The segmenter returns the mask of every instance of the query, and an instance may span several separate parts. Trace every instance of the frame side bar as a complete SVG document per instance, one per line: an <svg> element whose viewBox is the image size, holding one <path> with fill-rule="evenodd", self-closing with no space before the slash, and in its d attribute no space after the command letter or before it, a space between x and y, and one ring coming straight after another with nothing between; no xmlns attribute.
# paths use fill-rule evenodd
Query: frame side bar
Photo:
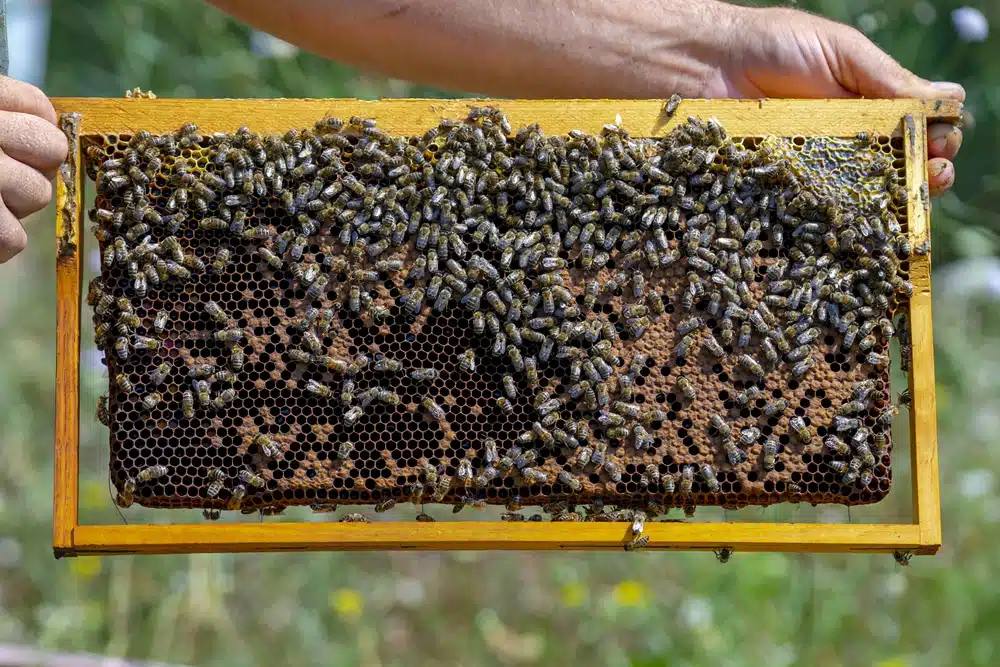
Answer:
<svg viewBox="0 0 1000 667"><path fill-rule="evenodd" d="M397 522L355 524L310 522L302 523L83 526L77 527L73 548L61 555L108 554L178 554L182 553L359 550L618 550L631 540L628 523L565 524L512 524L500 522L444 522L415 525ZM740 523L651 523L643 530L650 538L649 549L707 550L727 547L743 551L845 552L891 552L895 550L922 552L919 526L908 524L762 524Z"/></svg>
<svg viewBox="0 0 1000 667"><path fill-rule="evenodd" d="M921 544L937 549L942 541L939 489L934 358L932 326L931 262L929 254L911 256L909 271L914 290L909 302L909 318L911 341L911 367L908 379L912 402L909 409L914 513L914 520L921 528ZM904 119L909 236L913 248L930 239L930 201L927 187L926 122L923 116L907 115Z"/></svg>
<svg viewBox="0 0 1000 667"><path fill-rule="evenodd" d="M82 181L81 145L79 131L80 115L75 113L62 113L60 119L60 125L69 138L69 153L66 162L60 167L56 190L57 294L56 407L54 469L53 546L56 551L72 547L73 534L78 522L79 434L79 384L81 289L82 276L80 268L80 220Z"/></svg>

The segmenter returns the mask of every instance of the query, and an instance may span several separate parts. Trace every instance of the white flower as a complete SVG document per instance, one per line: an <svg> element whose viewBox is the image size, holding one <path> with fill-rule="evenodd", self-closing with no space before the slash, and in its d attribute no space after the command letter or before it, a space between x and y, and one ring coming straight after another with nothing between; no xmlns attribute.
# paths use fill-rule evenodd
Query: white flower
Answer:
<svg viewBox="0 0 1000 667"><path fill-rule="evenodd" d="M687 626L694 629L705 627L711 624L713 615L713 610L711 602L705 598L695 597L688 597L683 600L680 606L680 616Z"/></svg>
<svg viewBox="0 0 1000 667"><path fill-rule="evenodd" d="M959 479L959 487L961 495L969 499L981 497L991 493L994 486L994 477L992 471L985 469L977 469L965 472Z"/></svg>
<svg viewBox="0 0 1000 667"><path fill-rule="evenodd" d="M879 24L877 17L871 13L864 13L857 18L857 25L860 30L866 34L870 34L878 30Z"/></svg>
<svg viewBox="0 0 1000 667"><path fill-rule="evenodd" d="M926 0L918 0L913 7L913 12L917 21L923 25L930 25L936 21L937 15L937 10L931 3Z"/></svg>
<svg viewBox="0 0 1000 667"><path fill-rule="evenodd" d="M9 537L0 538L0 567L5 568L12 568L18 566L21 561L23 552L21 543L17 539Z"/></svg>
<svg viewBox="0 0 1000 667"><path fill-rule="evenodd" d="M953 11L951 15L952 21L959 36L963 41L970 42L983 42L988 38L989 28L988 20L980 10L972 7L965 6Z"/></svg>
<svg viewBox="0 0 1000 667"><path fill-rule="evenodd" d="M284 59L294 57L298 52L298 48L291 44L269 34L261 31L254 31L251 36L251 49L255 55L262 57L269 57L279 59Z"/></svg>

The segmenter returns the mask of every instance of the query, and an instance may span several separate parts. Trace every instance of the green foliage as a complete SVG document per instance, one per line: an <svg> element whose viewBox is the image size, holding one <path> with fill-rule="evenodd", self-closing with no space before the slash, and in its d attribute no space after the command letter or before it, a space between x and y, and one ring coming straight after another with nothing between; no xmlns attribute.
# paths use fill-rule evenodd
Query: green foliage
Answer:
<svg viewBox="0 0 1000 667"><path fill-rule="evenodd" d="M34 219L29 254L2 269L8 289L0 291L0 565L0 643L16 642L64 651L85 651L167 662L221 665L438 665L442 664L563 665L878 665L882 667L995 664L1000 645L994 626L998 608L993 555L1000 546L1000 490L996 485L1000 431L997 296L1000 270L989 256L996 247L998 116L1000 69L994 38L980 45L958 42L947 13L959 2L936 2L937 21L922 25L910 0L818 0L802 6L856 24L877 25L871 36L921 75L965 83L976 122L960 158L958 194L935 204L935 264L978 255L976 265L956 260L936 277L941 466L946 547L937 558L915 558L909 570L897 567L889 556L803 556L735 554L727 566L702 553L621 554L286 554L255 556L51 559L51 451L54 398L54 269L50 210ZM118 97L135 85L165 96L430 96L437 92L367 76L303 53L286 60L251 56L249 31L195 0L55 0L48 93ZM118 521L108 499L106 433L88 424L83 430L81 495L85 520ZM907 504L908 480L900 469L888 502L853 515L853 521L898 519ZM785 520L847 520L843 508L774 508ZM83 414L88 418L103 379L94 368L85 342ZM737 515L707 512L700 519L743 519L749 509ZM1000 26L1000 6L980 7Z"/></svg>

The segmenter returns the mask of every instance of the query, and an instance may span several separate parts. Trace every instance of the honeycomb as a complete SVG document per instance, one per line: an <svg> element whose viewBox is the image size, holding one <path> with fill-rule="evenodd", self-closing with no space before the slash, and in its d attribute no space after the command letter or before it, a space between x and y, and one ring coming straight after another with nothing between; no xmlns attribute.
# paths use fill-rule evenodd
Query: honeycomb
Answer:
<svg viewBox="0 0 1000 667"><path fill-rule="evenodd" d="M500 110L489 106L410 138L389 136L370 119L320 119L314 127L269 137L249 132L201 135L193 124L160 136L146 132L90 138L84 166L98 188L91 218L104 263L87 294L111 383L97 415L110 428L111 474L120 505L178 508L280 512L285 506L375 505L378 512L398 502L549 507L554 521L581 518L574 506L589 503L586 519L609 520L640 508L652 514L674 507L764 505L782 502L864 504L883 499L891 485L888 347L892 335L905 336L905 321L892 322L908 295L902 142L887 136L838 138L729 137L717 121L691 118L663 138L636 138L615 124L596 135L547 136L535 125L513 132Z"/></svg>

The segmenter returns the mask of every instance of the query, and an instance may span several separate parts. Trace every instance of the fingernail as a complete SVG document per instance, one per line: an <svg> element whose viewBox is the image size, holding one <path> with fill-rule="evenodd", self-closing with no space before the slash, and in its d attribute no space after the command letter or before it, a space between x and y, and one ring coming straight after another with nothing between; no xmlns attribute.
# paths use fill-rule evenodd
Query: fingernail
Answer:
<svg viewBox="0 0 1000 667"><path fill-rule="evenodd" d="M933 177L939 176L945 169L947 166L947 162L940 160L935 160L930 163L928 167L930 176Z"/></svg>
<svg viewBox="0 0 1000 667"><path fill-rule="evenodd" d="M940 81L938 82L931 82L932 87L948 97L964 101L966 94L963 86L957 83L951 82Z"/></svg>

